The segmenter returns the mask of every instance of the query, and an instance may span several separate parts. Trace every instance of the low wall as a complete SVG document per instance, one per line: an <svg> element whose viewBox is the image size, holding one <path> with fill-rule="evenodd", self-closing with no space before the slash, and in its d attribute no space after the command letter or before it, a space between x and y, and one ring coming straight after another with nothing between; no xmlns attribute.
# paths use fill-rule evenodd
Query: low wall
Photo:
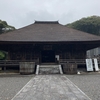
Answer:
<svg viewBox="0 0 100 100"><path fill-rule="evenodd" d="M24 74L25 75L30 74L34 74L35 72L35 62L20 62L20 74Z"/></svg>
<svg viewBox="0 0 100 100"><path fill-rule="evenodd" d="M77 64L73 63L65 63L63 64L62 65L63 73L66 74L77 74Z"/></svg>

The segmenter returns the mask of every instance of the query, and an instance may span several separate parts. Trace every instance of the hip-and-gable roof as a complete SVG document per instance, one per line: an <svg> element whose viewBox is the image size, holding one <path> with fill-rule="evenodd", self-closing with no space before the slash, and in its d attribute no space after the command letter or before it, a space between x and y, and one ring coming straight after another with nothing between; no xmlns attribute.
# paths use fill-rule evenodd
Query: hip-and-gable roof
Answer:
<svg viewBox="0 0 100 100"><path fill-rule="evenodd" d="M36 21L35 23L25 27L18 29L15 30L11 32L5 33L0 35L0 41L4 41L17 42L67 42L82 41L100 41L100 36L93 35L88 33L76 30L60 24L59 23L55 21L56 22L44 22Z"/></svg>

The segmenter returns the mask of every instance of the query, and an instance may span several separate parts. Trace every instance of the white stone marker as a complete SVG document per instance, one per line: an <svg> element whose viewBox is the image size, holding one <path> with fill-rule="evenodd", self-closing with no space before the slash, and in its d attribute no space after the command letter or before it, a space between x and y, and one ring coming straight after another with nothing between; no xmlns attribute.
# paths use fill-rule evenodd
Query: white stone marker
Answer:
<svg viewBox="0 0 100 100"><path fill-rule="evenodd" d="M95 71L99 71L98 62L96 58L94 58L94 63Z"/></svg>
<svg viewBox="0 0 100 100"><path fill-rule="evenodd" d="M87 71L93 71L93 66L92 59L86 59L86 63Z"/></svg>

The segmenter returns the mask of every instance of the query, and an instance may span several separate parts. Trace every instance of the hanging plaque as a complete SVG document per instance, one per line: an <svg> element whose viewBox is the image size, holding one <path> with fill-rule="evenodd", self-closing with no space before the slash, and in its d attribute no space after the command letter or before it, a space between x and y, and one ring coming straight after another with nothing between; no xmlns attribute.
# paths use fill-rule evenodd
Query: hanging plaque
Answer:
<svg viewBox="0 0 100 100"><path fill-rule="evenodd" d="M43 50L52 50L52 45L44 45L43 48Z"/></svg>

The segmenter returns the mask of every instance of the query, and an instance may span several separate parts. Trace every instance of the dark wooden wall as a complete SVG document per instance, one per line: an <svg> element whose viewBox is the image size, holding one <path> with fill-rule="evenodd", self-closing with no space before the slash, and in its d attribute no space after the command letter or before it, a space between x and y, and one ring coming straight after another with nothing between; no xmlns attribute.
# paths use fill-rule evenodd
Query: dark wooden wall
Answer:
<svg viewBox="0 0 100 100"><path fill-rule="evenodd" d="M41 52L44 50L51 50L55 51L55 55L59 55L60 57L60 59L85 59L86 57L86 52L84 48L85 48L84 46L75 44L11 44L3 46L2 45L2 49L8 52L8 60L36 60L36 59L40 60L41 63Z"/></svg>

